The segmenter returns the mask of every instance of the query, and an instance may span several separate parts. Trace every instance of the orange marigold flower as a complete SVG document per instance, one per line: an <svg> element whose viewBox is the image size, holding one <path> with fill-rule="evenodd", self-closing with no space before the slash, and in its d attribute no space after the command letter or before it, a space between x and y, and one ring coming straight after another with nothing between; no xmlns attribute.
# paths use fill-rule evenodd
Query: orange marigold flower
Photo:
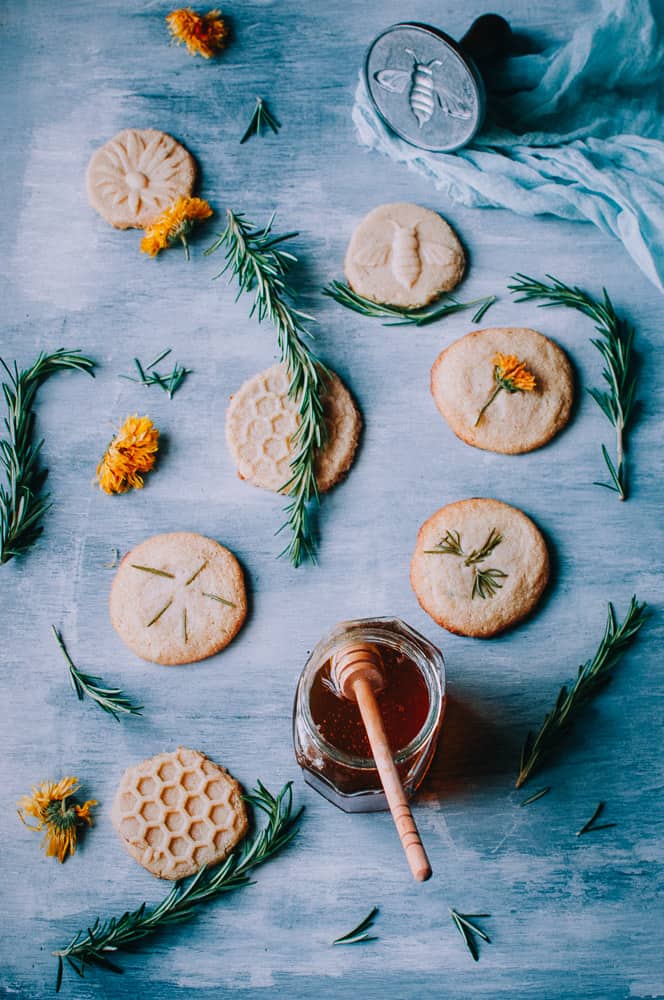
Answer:
<svg viewBox="0 0 664 1000"><path fill-rule="evenodd" d="M502 389L511 394L518 392L529 392L535 390L536 386L535 376L527 370L525 363L520 361L517 356L498 353L493 357L493 374L496 385L486 402L482 407L475 422L475 427L479 424L484 413Z"/></svg>
<svg viewBox="0 0 664 1000"><path fill-rule="evenodd" d="M22 822L30 829L36 831L46 830L42 845L47 856L55 856L62 863L75 852L79 830L87 825L92 826L91 808L97 804L97 800L88 800L81 805L76 801L75 794L79 787L77 777L68 776L57 782L43 782L37 787L33 787L31 796L23 796L19 804L18 814ZM37 825L31 825L25 820L26 815L37 819Z"/></svg>
<svg viewBox="0 0 664 1000"><path fill-rule="evenodd" d="M227 23L222 19L220 10L216 9L204 15L199 15L191 8L183 8L172 11L166 18L173 40L178 44L185 43L190 54L194 55L199 54L207 59L214 56L226 46L230 31Z"/></svg>
<svg viewBox="0 0 664 1000"><path fill-rule="evenodd" d="M501 383L501 387L510 392L519 391L533 391L536 387L535 377L526 368L525 363L521 362L516 356L498 353L493 357L494 371L494 376L497 382Z"/></svg>
<svg viewBox="0 0 664 1000"><path fill-rule="evenodd" d="M169 247L179 240L183 244L187 259L189 259L189 250L187 238L195 222L203 221L213 215L213 211L205 199L180 196L178 200L163 212L145 228L145 235L141 242L140 249L152 257L156 256L160 251Z"/></svg>
<svg viewBox="0 0 664 1000"><path fill-rule="evenodd" d="M158 447L159 431L147 416L132 415L127 418L115 437L111 441L97 469L96 480L102 490L108 494L123 493L132 488L142 488L144 484L140 473L150 472L155 464Z"/></svg>

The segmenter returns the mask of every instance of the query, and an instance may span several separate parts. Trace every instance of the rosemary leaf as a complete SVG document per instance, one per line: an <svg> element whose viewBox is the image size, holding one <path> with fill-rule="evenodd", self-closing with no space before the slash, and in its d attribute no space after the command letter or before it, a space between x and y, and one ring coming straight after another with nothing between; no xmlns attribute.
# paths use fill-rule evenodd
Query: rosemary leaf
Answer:
<svg viewBox="0 0 664 1000"><path fill-rule="evenodd" d="M138 358L133 358L140 378L120 374L120 378L138 383L146 387L157 385L165 391L171 400L187 375L191 374L192 370L176 363L169 375L161 374L153 370L158 363L172 353L172 349L168 348L160 353L152 362L144 367Z"/></svg>
<svg viewBox="0 0 664 1000"><path fill-rule="evenodd" d="M616 430L616 463L612 462L603 444L602 453L610 475L610 483L599 482L593 483L615 492L621 501L627 499L627 478L625 464L626 434L634 414L636 399L637 376L633 352L634 328L617 314L605 288L601 300L595 299L579 288L569 286L551 275L547 275L550 285L519 273L513 276L509 289L518 296L517 301L539 301L542 307L561 305L577 310L593 320L599 337L590 340L601 355L604 362L602 376L608 387L608 392L593 387L589 393Z"/></svg>
<svg viewBox="0 0 664 1000"><path fill-rule="evenodd" d="M276 135L281 127L281 123L271 114L265 102L261 97L257 97L254 110L248 126L241 139L239 144L243 144L253 135L261 136L266 129L270 128Z"/></svg>
<svg viewBox="0 0 664 1000"><path fill-rule="evenodd" d="M541 789L527 798L520 802L520 806L524 807L534 802L543 797L550 792L551 788L550 786L546 786Z"/></svg>
<svg viewBox="0 0 664 1000"><path fill-rule="evenodd" d="M187 580L185 583L185 586L189 586L193 582L208 565L208 560L206 559L194 572Z"/></svg>
<svg viewBox="0 0 664 1000"><path fill-rule="evenodd" d="M612 669L630 645L645 622L647 604L641 603L633 596L627 613L622 623L618 625L612 603L608 604L607 619L602 639L593 657L579 667L576 679L561 688L554 708L546 716L536 736L529 732L522 751L519 776L515 785L520 788L532 774L541 767L542 762L551 752L564 732L571 724L580 709L612 675Z"/></svg>
<svg viewBox="0 0 664 1000"><path fill-rule="evenodd" d="M234 603L227 600L217 595L210 593L205 592L201 592L203 596L216 601L227 606L232 607L237 607Z"/></svg>
<svg viewBox="0 0 664 1000"><path fill-rule="evenodd" d="M103 688L101 678L81 672L72 661L61 634L55 627L51 626L54 635L68 666L70 681L78 698L81 702L86 695L102 709L119 721L119 713L126 714L141 715L143 706L134 706L120 688Z"/></svg>
<svg viewBox="0 0 664 1000"><path fill-rule="evenodd" d="M34 441L34 404L37 390L50 376L63 369L72 369L88 373L93 377L94 362L76 350L59 349L51 354L40 353L31 368L20 370L15 361L11 369L1 357L0 362L9 379L1 385L7 408L7 415L4 421L7 437L0 440L0 468L5 472L5 484L0 483L0 565L27 552L39 538L43 530L41 522L50 505L49 494L42 492L49 471L40 464L40 452L44 441Z"/></svg>
<svg viewBox="0 0 664 1000"><path fill-rule="evenodd" d="M155 624L172 605L173 603L173 598L171 598L157 613L147 624L146 627L150 627Z"/></svg>
<svg viewBox="0 0 664 1000"><path fill-rule="evenodd" d="M108 953L127 949L167 927L191 919L201 904L205 904L222 894L250 884L249 872L284 849L296 835L303 810L293 811L291 782L287 783L276 797L259 781L252 794L244 796L256 809L266 814L267 823L220 865L213 869L202 868L189 882L177 882L158 905L149 908L145 902L133 911L126 911L120 917L97 918L91 928L78 932L67 945L52 953L58 960L56 991L61 986L63 958L81 977L89 965L97 965L110 971L121 972L120 966L108 960Z"/></svg>
<svg viewBox="0 0 664 1000"><path fill-rule="evenodd" d="M603 813L605 806L605 802L600 801L589 820L577 831L576 835L577 837L587 833L615 827L616 823L611 822L609 823L597 824L596 821Z"/></svg>
<svg viewBox="0 0 664 1000"><path fill-rule="evenodd" d="M355 927L350 931L336 939L331 943L334 945L347 945L376 940L377 938L369 934L369 931L372 927L379 912L379 908L374 906L367 916Z"/></svg>
<svg viewBox="0 0 664 1000"><path fill-rule="evenodd" d="M393 321L383 324L389 326L412 325L423 326L457 312L480 305L473 318L473 322L479 322L489 308L497 300L494 295L464 303L460 303L450 295L442 295L438 305L416 309L394 306L375 302L357 293L345 283L335 280L324 288L321 293L349 309L368 317L375 317Z"/></svg>
<svg viewBox="0 0 664 1000"><path fill-rule="evenodd" d="M476 935L483 939L486 943L491 943L489 936L480 928L473 923L471 920L490 917L491 915L486 913L478 914L464 914L460 913L453 908L449 908L449 912L458 931L465 943L474 961L479 961L479 950L474 936Z"/></svg>
<svg viewBox="0 0 664 1000"><path fill-rule="evenodd" d="M133 563L132 562L131 567L141 571L164 577L171 579L175 579L175 575L166 571L155 568Z"/></svg>
<svg viewBox="0 0 664 1000"><path fill-rule="evenodd" d="M280 490L290 498L285 508L286 520L277 533L288 528L292 537L280 555L287 555L294 566L298 566L306 557L315 562L315 533L310 506L319 500L315 476L315 458L328 437L322 401L329 371L315 356L306 343L308 315L293 306L294 294L287 280L288 272L297 259L283 244L297 233L275 235L272 231L274 215L262 229L228 209L226 229L204 253L208 255L224 248L226 265L217 277L229 270L238 282L238 295L253 292L254 298L250 313L257 316L259 323L267 320L275 326L281 359L289 374L289 396L298 403L299 427L292 440L295 453L290 463L290 477Z"/></svg>

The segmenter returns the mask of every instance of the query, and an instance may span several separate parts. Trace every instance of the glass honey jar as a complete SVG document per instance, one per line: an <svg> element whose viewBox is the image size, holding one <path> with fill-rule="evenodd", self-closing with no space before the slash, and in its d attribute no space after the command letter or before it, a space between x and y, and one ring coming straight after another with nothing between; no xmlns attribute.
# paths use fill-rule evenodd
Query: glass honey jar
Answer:
<svg viewBox="0 0 664 1000"><path fill-rule="evenodd" d="M434 756L445 705L445 680L443 656L435 646L400 619L374 618L342 622L321 639L309 657L298 682L293 711L293 735L295 755L308 783L336 805L348 812L386 810L387 804L356 702L343 698L336 688L331 668L332 657L350 642L369 642L379 650L385 670L385 686L376 698L406 796L411 797L422 781Z"/></svg>

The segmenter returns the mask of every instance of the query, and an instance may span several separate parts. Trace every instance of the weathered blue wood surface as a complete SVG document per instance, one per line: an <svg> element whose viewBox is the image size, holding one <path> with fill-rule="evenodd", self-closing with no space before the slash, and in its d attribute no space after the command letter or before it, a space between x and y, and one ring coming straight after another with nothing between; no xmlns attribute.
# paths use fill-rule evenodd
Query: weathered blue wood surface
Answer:
<svg viewBox="0 0 664 1000"><path fill-rule="evenodd" d="M290 778L308 812L297 846L256 874L258 881L124 959L125 977L91 971L84 982L68 977L63 996L182 1000L189 997L561 998L595 1000L663 996L661 887L661 624L656 616L608 690L586 713L559 762L529 786L553 785L550 795L524 810L513 787L520 743L599 639L609 598L622 614L632 593L656 602L661 558L662 300L619 247L591 227L459 209L411 174L358 148L349 117L356 76L366 45L377 30L404 17L437 23L458 38L483 3L250 1L230 5L236 37L223 58L209 64L167 44L162 2L11 2L0 11L2 38L2 356L28 363L39 349L78 345L99 360L97 381L69 374L52 379L40 394L39 414L54 501L43 538L31 555L1 568L0 706L2 891L1 994L33 1000L49 996L55 967L49 953L95 917L160 899L165 888L126 856L111 827L108 808L125 765L184 742L222 761L248 786L259 776L273 789ZM492 324L531 324L558 339L572 355L581 387L597 383L600 364L583 317L511 303L504 284L514 270L554 274L597 291L603 283L636 324L643 365L643 406L630 451L632 497L626 505L590 483L603 473L598 443L612 444L610 427L582 391L572 425L550 446L529 456L511 458L474 451L457 440L437 415L428 391L429 366L442 348L470 328L464 314L419 331L383 328L318 296L319 286L338 275L354 222L377 202L404 199L424 203L448 216L470 249L471 265L462 295L501 294L488 318ZM279 228L299 229L305 306L317 315L317 349L353 388L367 424L353 474L322 503L320 565L295 571L275 556L282 501L238 481L222 435L227 397L247 377L275 358L274 334L248 318L248 303L212 277L218 262L201 257L214 226L196 240L191 264L176 249L153 262L138 253L139 234L113 231L86 204L83 173L92 150L125 126L162 128L180 138L201 162L201 192L221 216L227 204L261 222L276 208ZM298 672L320 633L339 619L371 613L400 615L444 648L451 700L437 762L417 801L417 816L436 874L425 887L412 884L387 815L346 816L304 786L292 756L289 713ZM474 495L493 495L524 508L545 530L554 558L554 579L542 607L528 623L492 643L449 636L423 615L408 583L408 564L419 523L443 503ZM251 619L231 649L199 666L166 669L141 662L126 650L110 626L107 610L111 556L155 532L198 530L229 544L245 565L252 596ZM14 803L36 781L74 772L100 804L95 828L64 868L40 855L38 839L19 826ZM142 492L111 499L91 486L96 463L117 421L133 411L149 412L167 439L158 469ZM116 722L74 698L48 628L60 626L80 667L121 685L146 706L144 718ZM137 353L145 359L168 345L194 373L173 401L119 379ZM498 3L495 7L542 40L565 36L590 5L570 0ZM472 962L448 917L448 907L492 913L478 965ZM266 96L284 128L279 136L237 144L257 94ZM352 949L329 946L374 904L380 905L379 941ZM578 839L573 835L601 797L616 828Z"/></svg>

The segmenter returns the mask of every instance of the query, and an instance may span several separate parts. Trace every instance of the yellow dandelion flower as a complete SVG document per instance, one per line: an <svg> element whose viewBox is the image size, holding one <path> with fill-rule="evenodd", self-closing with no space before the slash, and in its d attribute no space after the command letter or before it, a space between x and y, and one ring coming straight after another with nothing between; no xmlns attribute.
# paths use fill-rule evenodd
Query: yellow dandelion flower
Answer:
<svg viewBox="0 0 664 1000"><path fill-rule="evenodd" d="M87 825L92 826L91 808L97 804L97 800L88 800L81 805L77 802L75 795L79 787L77 777L68 776L57 782L43 782L38 786L33 786L31 795L22 797L19 803L18 814L23 824L35 832L46 831L42 843L46 855L56 857L62 863L75 852L79 830ZM26 815L37 820L37 825L32 825L26 821Z"/></svg>
<svg viewBox="0 0 664 1000"><path fill-rule="evenodd" d="M518 392L529 392L536 389L536 377L527 369L525 363L520 361L517 356L498 353L493 358L493 375L496 385L486 402L482 407L475 422L477 427L484 413L502 389L511 394Z"/></svg>
<svg viewBox="0 0 664 1000"><path fill-rule="evenodd" d="M110 443L97 469L96 480L102 490L108 494L123 493L132 488L142 488L144 484L141 474L152 470L155 464L158 447L159 431L147 416L140 417L136 414L126 418L125 422Z"/></svg>
<svg viewBox="0 0 664 1000"><path fill-rule="evenodd" d="M213 215L213 211L205 199L181 196L145 228L145 235L142 240L140 246L141 251L147 253L152 257L156 256L161 250L168 248L179 240L183 244L187 259L189 259L189 250L187 238L195 222L203 221Z"/></svg>
<svg viewBox="0 0 664 1000"><path fill-rule="evenodd" d="M172 11L166 18L167 23L173 39L177 44L185 43L190 54L194 55L199 54L208 60L214 56L226 46L230 31L227 23L222 19L220 10L216 9L204 15L199 15L191 8L182 8Z"/></svg>

